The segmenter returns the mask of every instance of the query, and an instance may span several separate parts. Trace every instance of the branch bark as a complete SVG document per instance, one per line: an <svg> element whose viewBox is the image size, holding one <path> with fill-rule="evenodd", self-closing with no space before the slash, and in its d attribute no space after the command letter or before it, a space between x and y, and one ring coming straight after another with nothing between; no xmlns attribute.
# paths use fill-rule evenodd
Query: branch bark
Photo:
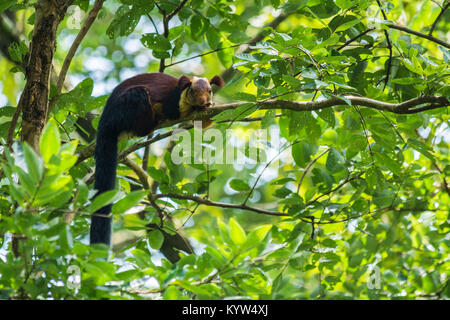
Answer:
<svg viewBox="0 0 450 320"><path fill-rule="evenodd" d="M399 103L389 103L364 97L350 96L344 96L343 98L335 97L318 101L302 101L280 100L269 100L257 102L260 110L275 109L287 109L295 111L307 111L318 110L338 106L362 106L388 112L399 114L408 114L417 113L438 108L449 106L450 102L448 98L435 96L422 96ZM188 120L200 120L206 118L210 118L226 110L234 109L246 103L247 102L238 102L210 108L204 111L194 113L186 118L181 120L166 121L157 126L158 129L169 127ZM146 141L137 143L131 146L119 154L119 162L129 154L156 141L169 137L175 133L171 131L163 134L159 134ZM96 145L92 144L79 152L77 164L92 156ZM183 129L189 130L193 125L186 125ZM255 120L260 120L263 118L258 118Z"/></svg>

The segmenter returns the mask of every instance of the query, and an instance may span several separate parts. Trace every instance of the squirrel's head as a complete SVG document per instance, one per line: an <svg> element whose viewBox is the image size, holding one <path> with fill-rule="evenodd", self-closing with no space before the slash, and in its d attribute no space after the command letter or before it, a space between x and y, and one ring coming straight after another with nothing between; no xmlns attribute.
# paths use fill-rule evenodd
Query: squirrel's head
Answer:
<svg viewBox="0 0 450 320"><path fill-rule="evenodd" d="M185 102L191 106L195 108L205 108L211 106L212 102L212 97L213 93L212 90L211 85L216 85L221 88L224 86L224 82L222 78L216 75L216 76L209 80L207 78L199 77L195 77L195 76L191 79L185 76L180 77L179 82L179 86L182 91L187 90L184 96L186 100Z"/></svg>

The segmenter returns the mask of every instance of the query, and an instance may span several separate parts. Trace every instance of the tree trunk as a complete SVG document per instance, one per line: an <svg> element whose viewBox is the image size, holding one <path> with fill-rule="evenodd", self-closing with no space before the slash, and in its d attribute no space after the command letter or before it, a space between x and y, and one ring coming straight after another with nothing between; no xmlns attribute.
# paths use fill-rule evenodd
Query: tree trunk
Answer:
<svg viewBox="0 0 450 320"><path fill-rule="evenodd" d="M35 21L29 53L29 60L26 67L26 83L17 108L22 111L22 140L28 143L35 151L39 153L39 142L41 134L46 122L48 102L50 87L50 79L52 68L52 63L56 45L57 28L73 0L39 0L35 6ZM21 248L21 242L19 237L13 235L12 244L12 249L15 256L24 256L25 248Z"/></svg>
<svg viewBox="0 0 450 320"><path fill-rule="evenodd" d="M41 133L46 122L48 102L50 87L50 78L54 53L56 49L56 43L57 29L67 10L73 0L64 1L58 0L40 0L36 3L35 22L30 48L29 60L27 65L26 74L27 81L18 106L22 111L22 140L30 144L35 151L39 152L39 141Z"/></svg>

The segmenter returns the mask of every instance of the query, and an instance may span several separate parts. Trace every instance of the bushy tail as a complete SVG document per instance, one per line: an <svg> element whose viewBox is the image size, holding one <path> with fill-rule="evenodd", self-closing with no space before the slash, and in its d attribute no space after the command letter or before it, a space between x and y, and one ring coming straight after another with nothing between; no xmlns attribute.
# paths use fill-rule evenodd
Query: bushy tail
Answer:
<svg viewBox="0 0 450 320"><path fill-rule="evenodd" d="M117 167L118 147L118 134L104 128L100 122L97 137L95 153L96 164L95 175L95 189L98 191L96 196L106 191L113 190L115 186L116 171ZM100 209L92 215L91 221L90 238L90 243L103 243L110 246L112 230L112 217L110 217L111 209L112 205L108 205Z"/></svg>

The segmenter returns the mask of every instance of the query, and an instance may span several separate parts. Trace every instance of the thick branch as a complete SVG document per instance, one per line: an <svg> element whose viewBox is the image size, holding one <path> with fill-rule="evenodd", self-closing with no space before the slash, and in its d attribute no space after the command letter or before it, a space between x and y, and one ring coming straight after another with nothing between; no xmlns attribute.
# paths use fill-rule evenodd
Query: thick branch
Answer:
<svg viewBox="0 0 450 320"><path fill-rule="evenodd" d="M377 100L365 97L351 96L335 97L317 101L302 101L280 100L269 100L257 102L260 110L277 109L286 109L296 111L310 111L345 105L362 106L398 114L410 114L443 107L450 105L450 101L446 97L430 96L422 96L399 103L391 103ZM193 114L182 120L199 120L203 118L212 117L226 110L234 109L248 102L239 102L237 103L232 103L210 108L204 111ZM175 121L167 121L161 124L159 128L173 125L181 121L177 120ZM413 108L425 104L427 105L421 107Z"/></svg>
<svg viewBox="0 0 450 320"><path fill-rule="evenodd" d="M295 111L307 111L318 110L336 106L347 105L347 101L353 105L358 105L379 110L400 114L410 114L443 107L450 105L450 101L446 97L428 96L422 96L400 103L389 103L364 97L349 96L345 96L345 100L335 97L318 101L301 101L279 100L270 100L257 102L261 110L270 109L287 109ZM187 120L199 120L212 117L226 110L234 109L246 103L247 102L238 102L210 108L204 111L195 113L184 119L166 121L157 126L158 129L169 127ZM131 146L119 154L119 162L129 154L156 141L172 136L175 132L171 131L163 134L159 134L146 141L137 143ZM79 152L77 164L92 156L95 148L95 144L91 144ZM188 125L181 128L187 130L194 126ZM425 104L425 106L414 108L414 107ZM261 118L255 119L260 121Z"/></svg>

